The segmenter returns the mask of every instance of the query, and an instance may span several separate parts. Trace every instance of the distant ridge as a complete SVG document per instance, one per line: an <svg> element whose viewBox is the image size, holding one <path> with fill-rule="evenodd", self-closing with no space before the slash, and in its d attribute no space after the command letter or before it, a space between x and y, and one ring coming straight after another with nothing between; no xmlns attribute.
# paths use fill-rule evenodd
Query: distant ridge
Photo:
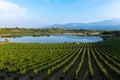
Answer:
<svg viewBox="0 0 120 80"><path fill-rule="evenodd" d="M113 19L109 20L106 20L97 22L85 23L74 23L60 24L55 24L47 26L44 26L48 28L53 27L65 27L71 29L84 29L97 30L120 30L120 19Z"/></svg>

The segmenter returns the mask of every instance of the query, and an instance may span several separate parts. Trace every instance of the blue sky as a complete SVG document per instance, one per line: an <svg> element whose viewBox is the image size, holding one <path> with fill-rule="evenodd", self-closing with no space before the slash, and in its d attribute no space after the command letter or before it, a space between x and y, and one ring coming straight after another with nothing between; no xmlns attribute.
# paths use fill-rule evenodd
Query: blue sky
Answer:
<svg viewBox="0 0 120 80"><path fill-rule="evenodd" d="M24 27L36 27L50 24L69 23L74 23L83 22L85 23L98 21L105 20L109 19L120 18L120 0L0 0L0 26L13 27L17 26Z"/></svg>

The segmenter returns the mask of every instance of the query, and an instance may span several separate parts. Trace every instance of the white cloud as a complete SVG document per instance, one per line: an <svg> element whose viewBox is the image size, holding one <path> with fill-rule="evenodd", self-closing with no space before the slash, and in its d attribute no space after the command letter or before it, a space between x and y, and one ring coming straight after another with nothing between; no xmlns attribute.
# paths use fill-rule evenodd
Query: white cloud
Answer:
<svg viewBox="0 0 120 80"><path fill-rule="evenodd" d="M86 11L84 15L83 13L83 16L87 15L86 19L84 16L83 19L84 20L86 21L84 22L92 22L104 20L115 19L120 19L120 1L112 3L99 6L95 7L89 8L89 11Z"/></svg>
<svg viewBox="0 0 120 80"><path fill-rule="evenodd" d="M114 18L120 18L120 2L116 2L118 3L113 3L107 6L106 6L105 10L106 8L106 12L109 17Z"/></svg>
<svg viewBox="0 0 120 80"><path fill-rule="evenodd" d="M0 0L0 20L4 20L12 18L11 19L27 18L28 18L27 14L27 10L24 8L13 3L9 2L5 0Z"/></svg>

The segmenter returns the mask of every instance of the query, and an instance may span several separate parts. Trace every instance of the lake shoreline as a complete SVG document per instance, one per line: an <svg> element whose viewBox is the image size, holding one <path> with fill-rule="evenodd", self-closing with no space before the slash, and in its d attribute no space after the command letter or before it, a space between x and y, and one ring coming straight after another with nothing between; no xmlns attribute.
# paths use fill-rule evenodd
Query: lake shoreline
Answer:
<svg viewBox="0 0 120 80"><path fill-rule="evenodd" d="M47 36L49 35L41 36L20 36L14 37L16 36L6 37L2 37L1 40L7 42L33 42L38 43L36 42L45 43L65 43L69 42L67 43L72 42L87 42L85 43L90 42L94 42L103 41L102 37L98 36L94 35L96 36L92 36L88 35L90 36L83 35L85 36L81 35L77 35L69 34L65 34L59 35L61 34L57 35L59 34L55 35L51 35Z"/></svg>
<svg viewBox="0 0 120 80"><path fill-rule="evenodd" d="M17 37L22 36L45 36L58 35L70 35L83 36L98 36L96 35L101 36L101 34L99 33L92 33L88 34L84 33L47 33L45 34L0 34L0 37L13 37L17 36L15 37L19 36Z"/></svg>

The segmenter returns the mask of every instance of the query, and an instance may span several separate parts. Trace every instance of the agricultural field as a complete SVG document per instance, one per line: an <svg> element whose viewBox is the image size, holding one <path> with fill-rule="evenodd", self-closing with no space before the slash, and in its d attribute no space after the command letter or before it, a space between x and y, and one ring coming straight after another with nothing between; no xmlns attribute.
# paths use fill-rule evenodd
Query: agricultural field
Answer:
<svg viewBox="0 0 120 80"><path fill-rule="evenodd" d="M111 40L99 42L91 43L0 43L0 80L120 80L120 37L113 37Z"/></svg>

